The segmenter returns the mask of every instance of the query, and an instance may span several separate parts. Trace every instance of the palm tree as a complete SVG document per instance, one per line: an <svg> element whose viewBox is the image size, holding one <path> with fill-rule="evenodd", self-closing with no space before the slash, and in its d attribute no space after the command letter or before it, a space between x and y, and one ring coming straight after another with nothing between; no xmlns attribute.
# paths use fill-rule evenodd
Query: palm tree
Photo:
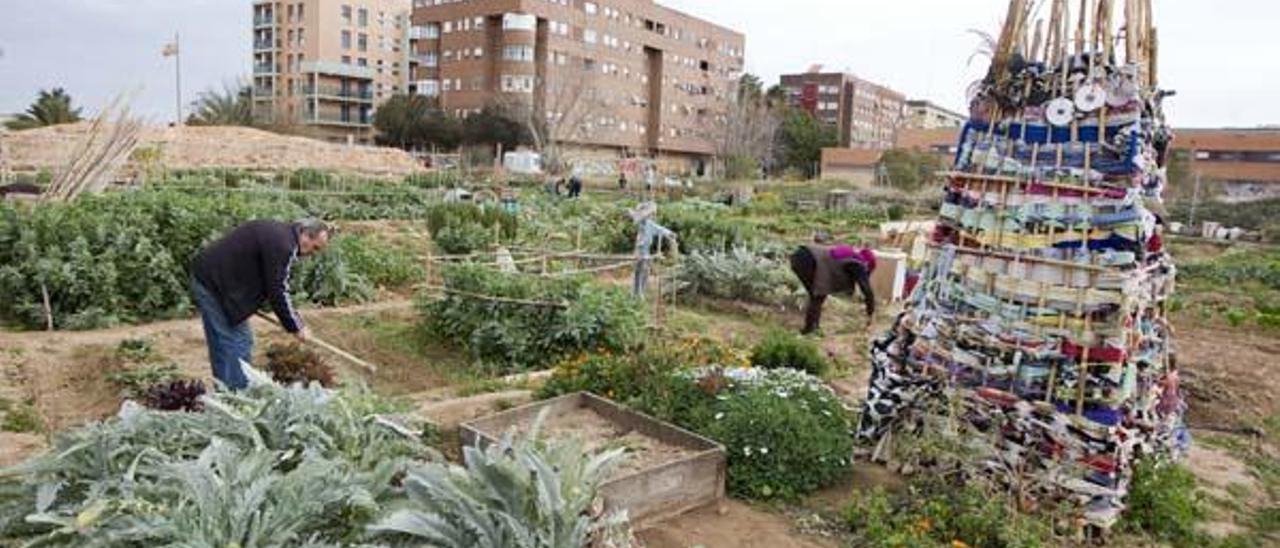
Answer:
<svg viewBox="0 0 1280 548"><path fill-rule="evenodd" d="M16 130L21 130L77 122L81 120L81 109L72 108L71 97L61 88L55 88L51 90L41 90L37 99L25 112L6 124L9 129Z"/></svg>
<svg viewBox="0 0 1280 548"><path fill-rule="evenodd" d="M220 91L216 89L210 89L201 93L196 101L192 102L192 114L188 117L187 124L195 126L254 126L252 107L252 94L250 88L246 86L235 86L227 85Z"/></svg>

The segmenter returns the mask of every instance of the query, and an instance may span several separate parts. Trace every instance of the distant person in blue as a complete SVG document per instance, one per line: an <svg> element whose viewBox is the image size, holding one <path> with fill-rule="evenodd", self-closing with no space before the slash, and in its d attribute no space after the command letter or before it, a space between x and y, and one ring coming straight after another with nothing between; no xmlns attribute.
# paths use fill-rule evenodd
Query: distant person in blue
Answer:
<svg viewBox="0 0 1280 548"><path fill-rule="evenodd" d="M656 243L663 239L670 240L673 249L677 249L678 244L676 234L670 230L660 225L654 220L658 209L654 202L648 201L640 204L634 209L628 213L637 226L637 233L635 245L636 264L633 285L633 294L643 300L646 291L652 257L651 253Z"/></svg>
<svg viewBox="0 0 1280 548"><path fill-rule="evenodd" d="M573 174L569 180L568 193L569 198L576 199L580 197L583 189L583 182L581 178L578 174Z"/></svg>

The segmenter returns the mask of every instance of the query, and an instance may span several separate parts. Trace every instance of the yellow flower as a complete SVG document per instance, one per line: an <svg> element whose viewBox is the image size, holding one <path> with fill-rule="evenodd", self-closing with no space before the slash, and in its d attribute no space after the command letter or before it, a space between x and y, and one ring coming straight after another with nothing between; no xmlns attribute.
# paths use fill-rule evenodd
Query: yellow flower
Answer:
<svg viewBox="0 0 1280 548"><path fill-rule="evenodd" d="M952 548L970 548L968 544L960 540L954 540L950 543Z"/></svg>

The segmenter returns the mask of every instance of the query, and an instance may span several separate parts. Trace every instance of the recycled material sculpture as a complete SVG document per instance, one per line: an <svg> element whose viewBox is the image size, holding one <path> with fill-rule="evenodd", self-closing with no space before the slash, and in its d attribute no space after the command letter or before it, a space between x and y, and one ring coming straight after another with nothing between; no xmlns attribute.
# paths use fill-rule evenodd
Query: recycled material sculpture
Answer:
<svg viewBox="0 0 1280 548"><path fill-rule="evenodd" d="M1135 459L1145 455L1179 456L1188 446L1166 306L1173 291L1176 269L1162 242L1162 195L1171 134L1165 122L1157 79L1157 42L1149 0L1080 0L1079 19L1072 21L1068 0L1049 0L1050 16L1031 23L1041 2L1012 0L1001 36L993 46L991 71L971 89L970 119L963 130L952 170L946 173L946 195L921 280L891 331L872 344L873 371L858 435L876 459L892 460L893 437L937 428L961 432L977 470L1016 491L1024 505L1066 504L1075 510L1078 524L1108 529L1122 513ZM1112 24L1118 2L1123 4L1123 25Z"/></svg>

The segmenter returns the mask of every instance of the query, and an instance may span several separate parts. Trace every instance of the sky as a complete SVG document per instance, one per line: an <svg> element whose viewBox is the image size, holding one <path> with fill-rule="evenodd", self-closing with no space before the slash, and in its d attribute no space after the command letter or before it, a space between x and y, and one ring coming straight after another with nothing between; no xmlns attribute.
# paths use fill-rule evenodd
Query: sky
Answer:
<svg viewBox="0 0 1280 548"><path fill-rule="evenodd" d="M173 121L175 108L175 60L162 58L161 50L177 31L181 38L184 103L203 90L223 87L248 76L250 69L250 0L3 0L5 15L0 21L0 114L24 111L41 88L63 87L91 113L122 92L132 94L135 111L158 123ZM813 64L824 64L827 70L845 71L954 110L964 107L966 86L986 72L986 59L972 56L980 44L972 29L997 34L1008 0L662 0L664 4L746 33L746 70L774 84L782 73L801 72ZM1280 124L1280 4L1274 0L1155 0L1156 24L1161 33L1161 85L1178 93L1166 103L1171 122L1178 127L1249 127Z"/></svg>

